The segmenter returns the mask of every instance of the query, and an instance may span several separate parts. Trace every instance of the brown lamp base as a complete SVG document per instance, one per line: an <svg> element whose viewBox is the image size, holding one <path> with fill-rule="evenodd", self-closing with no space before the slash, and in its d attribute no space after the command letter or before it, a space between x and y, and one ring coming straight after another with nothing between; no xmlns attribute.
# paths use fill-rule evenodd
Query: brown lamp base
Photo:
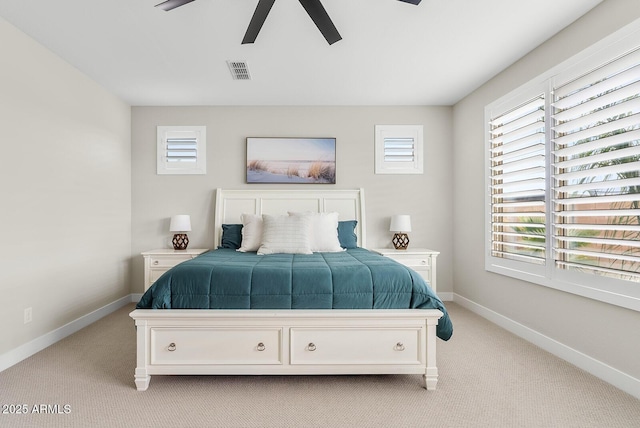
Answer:
<svg viewBox="0 0 640 428"><path fill-rule="evenodd" d="M189 241L187 234L174 234L172 242L173 244L174 250L186 250L188 245Z"/></svg>
<svg viewBox="0 0 640 428"><path fill-rule="evenodd" d="M396 250L406 250L408 247L409 242L409 238L407 234L405 233L395 233L392 240L393 245Z"/></svg>

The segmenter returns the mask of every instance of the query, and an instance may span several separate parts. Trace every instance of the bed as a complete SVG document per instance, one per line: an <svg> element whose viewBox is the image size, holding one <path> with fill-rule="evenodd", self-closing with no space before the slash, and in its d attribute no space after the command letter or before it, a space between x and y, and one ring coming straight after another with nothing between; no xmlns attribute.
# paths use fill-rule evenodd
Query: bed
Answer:
<svg viewBox="0 0 640 428"><path fill-rule="evenodd" d="M135 320L137 340L136 388L140 391L147 390L152 375L317 375L340 374L422 374L425 388L432 391L437 385L436 344L437 337L446 340L452 335L452 326L443 304L419 275L397 262L366 250L366 226L363 189L347 190L238 190L216 189L214 241L219 248L172 268L147 290L130 316ZM346 239L355 241L344 243L339 228L341 251L325 252L282 253L276 249L275 254L269 253L267 221L308 222L307 213L337 213L346 229ZM233 240L233 229L250 215L265 219L263 242L258 252L236 250L237 246L227 244ZM244 242L250 241L249 228L245 223ZM296 213L306 213L293 221Z"/></svg>

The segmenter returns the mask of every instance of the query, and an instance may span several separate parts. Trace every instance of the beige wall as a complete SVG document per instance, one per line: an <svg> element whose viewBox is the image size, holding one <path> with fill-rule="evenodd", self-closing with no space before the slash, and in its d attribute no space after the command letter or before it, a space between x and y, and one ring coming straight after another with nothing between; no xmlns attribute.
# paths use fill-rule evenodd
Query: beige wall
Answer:
<svg viewBox="0 0 640 428"><path fill-rule="evenodd" d="M45 334L130 293L128 265L131 251L130 118L130 108L66 63L0 18L0 39L2 43L0 62L0 120L1 124L0 221L2 227L0 251L0 298L2 305L0 312L0 355ZM23 312L28 306L33 309L33 322L23 324Z"/></svg>
<svg viewBox="0 0 640 428"><path fill-rule="evenodd" d="M485 143L484 138L484 106L497 99L627 24L640 17L640 2L633 0L608 0L458 103L454 108L454 220L456 227L453 234L454 248L454 292L636 378L640 380L640 340L636 340L640 329L640 313L530 283L487 272L484 268L485 173L484 168Z"/></svg>
<svg viewBox="0 0 640 428"><path fill-rule="evenodd" d="M424 246L442 251L438 261L438 291L452 292L451 209L452 205L451 186L451 124L451 107L133 107L132 112L132 172L133 204L132 209L134 265L132 281L134 292L142 292L143 270L142 258L136 255L142 251L170 246L169 218L172 214L191 214L193 231L189 234L191 247L212 248L213 242L214 188L283 188L300 189L324 186L331 188L364 188L366 197L367 243L370 248L390 245L389 221L392 214L407 213L412 216L411 246ZM337 137L337 185L293 185L245 184L246 137ZM425 153L425 173L421 175L374 175L374 128L376 124L424 124ZM207 125L207 175L156 175L156 129L157 125Z"/></svg>
<svg viewBox="0 0 640 428"><path fill-rule="evenodd" d="M244 176L246 136L334 136L338 141L337 188L365 187L369 247L389 245L388 219L395 213L410 213L413 221L412 246L423 246L442 251L438 261L438 289L443 292L454 292L628 374L640 379L640 342L632 339L640 329L640 316L635 312L484 271L484 106L640 16L640 3L635 0L606 0L600 6L452 107L129 107L0 19L0 38L3 42L0 60L0 109L3 165L0 169L0 224L4 225L0 275L3 309L0 314L0 355L131 292L142 292L142 251L169 246L168 218L176 212L192 215L191 247L212 247L214 189L260 187L303 189L305 185L246 185ZM379 124L421 124L425 125L426 174L404 176L374 175L374 125ZM156 176L156 129L158 125L207 125L208 137L208 174L199 176ZM25 326L22 321L25 307L33 307L33 322Z"/></svg>

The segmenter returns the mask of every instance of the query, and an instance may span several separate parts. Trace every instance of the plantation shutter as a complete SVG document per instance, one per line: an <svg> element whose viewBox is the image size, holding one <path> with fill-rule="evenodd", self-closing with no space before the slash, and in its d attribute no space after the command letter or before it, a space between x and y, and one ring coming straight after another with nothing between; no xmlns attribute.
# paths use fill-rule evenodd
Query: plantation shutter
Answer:
<svg viewBox="0 0 640 428"><path fill-rule="evenodd" d="M399 137L385 137L383 142L384 148L384 162L407 162L414 163L416 156L416 142L414 137L407 137L403 138Z"/></svg>
<svg viewBox="0 0 640 428"><path fill-rule="evenodd" d="M594 273L637 281L640 279L640 50L636 50L577 78L554 88L553 114L553 185L554 259L557 268Z"/></svg>
<svg viewBox="0 0 640 428"><path fill-rule="evenodd" d="M182 138L166 138L166 148L165 152L166 156L166 161L170 163L173 162L197 162L197 137L184 137Z"/></svg>
<svg viewBox="0 0 640 428"><path fill-rule="evenodd" d="M490 145L490 180L491 228L491 256L542 265L545 264L546 242L545 219L546 215L545 190L545 102L544 95L539 95L512 109L489 119Z"/></svg>
<svg viewBox="0 0 640 428"><path fill-rule="evenodd" d="M423 140L423 125L375 125L375 170L376 174L423 174L424 145Z"/></svg>
<svg viewBox="0 0 640 428"><path fill-rule="evenodd" d="M158 155L157 174L206 174L206 127L197 127L159 126L157 132L158 145L157 149Z"/></svg>

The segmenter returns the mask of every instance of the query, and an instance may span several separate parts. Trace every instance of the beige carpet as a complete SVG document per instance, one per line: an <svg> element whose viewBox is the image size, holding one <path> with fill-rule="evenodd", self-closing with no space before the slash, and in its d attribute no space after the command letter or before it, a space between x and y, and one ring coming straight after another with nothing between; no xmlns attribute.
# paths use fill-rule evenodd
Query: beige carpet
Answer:
<svg viewBox="0 0 640 428"><path fill-rule="evenodd" d="M133 378L135 363L135 335L133 321L127 316L134 306L126 307L22 362L0 373L0 405L27 405L27 414L0 414L0 427L347 427L640 427L640 401L505 331L451 302L447 304L454 324L454 337L448 342L438 341L438 362L440 378L436 392L423 390L421 375L349 376L153 376L147 392L136 392ZM33 413L38 409L56 413Z"/></svg>

